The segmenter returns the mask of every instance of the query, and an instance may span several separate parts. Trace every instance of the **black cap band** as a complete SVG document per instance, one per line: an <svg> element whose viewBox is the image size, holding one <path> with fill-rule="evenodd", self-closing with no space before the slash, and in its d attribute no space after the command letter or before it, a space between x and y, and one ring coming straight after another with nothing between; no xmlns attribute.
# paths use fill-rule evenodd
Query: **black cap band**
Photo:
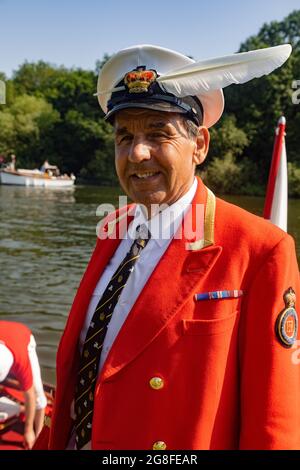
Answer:
<svg viewBox="0 0 300 470"><path fill-rule="evenodd" d="M120 87L124 86L124 90L119 90L113 93L107 105L108 111L105 119L109 122L113 123L113 118L116 112L128 108L141 108L150 109L168 112L177 112L185 115L190 119L198 126L203 123L203 108L199 99L195 96L189 96L181 98L167 92L156 82L152 83L146 92L135 93L131 93L124 84L124 79L115 87Z"/></svg>

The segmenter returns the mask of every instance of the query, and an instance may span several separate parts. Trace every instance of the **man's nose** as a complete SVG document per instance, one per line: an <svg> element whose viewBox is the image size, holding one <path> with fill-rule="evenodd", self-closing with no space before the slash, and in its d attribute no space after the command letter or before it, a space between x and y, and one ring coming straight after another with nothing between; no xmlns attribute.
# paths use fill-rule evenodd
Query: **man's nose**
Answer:
<svg viewBox="0 0 300 470"><path fill-rule="evenodd" d="M138 163L142 161L147 160L151 158L151 150L149 146L144 140L133 140L128 157L131 162Z"/></svg>

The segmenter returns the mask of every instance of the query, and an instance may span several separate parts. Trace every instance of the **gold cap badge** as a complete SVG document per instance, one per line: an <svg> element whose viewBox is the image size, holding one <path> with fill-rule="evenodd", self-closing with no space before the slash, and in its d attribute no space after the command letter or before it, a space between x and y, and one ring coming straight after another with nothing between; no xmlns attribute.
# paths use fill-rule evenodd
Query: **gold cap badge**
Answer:
<svg viewBox="0 0 300 470"><path fill-rule="evenodd" d="M132 71L127 73L124 78L124 82L128 89L129 93L144 93L148 91L150 85L155 81L157 77L157 73L153 70L145 70L145 67L139 67Z"/></svg>

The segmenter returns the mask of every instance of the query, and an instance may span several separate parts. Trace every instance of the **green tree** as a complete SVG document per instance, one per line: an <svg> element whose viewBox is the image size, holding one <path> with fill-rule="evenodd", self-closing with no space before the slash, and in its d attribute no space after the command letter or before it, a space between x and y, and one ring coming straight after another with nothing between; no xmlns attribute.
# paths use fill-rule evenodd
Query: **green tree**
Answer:
<svg viewBox="0 0 300 470"><path fill-rule="evenodd" d="M49 154L52 162L59 165L62 170L79 174L89 163L95 157L95 153L99 148L103 148L107 133L102 131L108 126L103 124L103 115L95 96L97 76L95 72L78 69L67 69L63 67L55 67L50 64L41 61L35 64L25 62L14 75L15 90L19 93L28 93L36 97L42 97L48 101L59 114L60 118L53 127L48 129L47 141L51 142L49 149ZM109 140L109 134L106 139Z"/></svg>
<svg viewBox="0 0 300 470"><path fill-rule="evenodd" d="M107 124L102 119L98 118L98 120L90 118L77 110L71 109L66 114L63 121L56 127L56 134L55 139L56 145L56 149L60 159L57 163L62 166L65 171L72 171L79 174L82 169L87 167L91 160L95 159L95 152L104 146L105 140L109 139L107 128Z"/></svg>
<svg viewBox="0 0 300 470"><path fill-rule="evenodd" d="M94 182L99 181L103 184L118 184L118 180L116 175L114 161L114 134L112 126L102 121L102 128L100 133L102 141L95 153L93 157L88 164L81 172L81 176L85 177Z"/></svg>
<svg viewBox="0 0 300 470"><path fill-rule="evenodd" d="M281 22L274 21L269 24L264 24L257 35L249 38L241 45L240 52L278 45L289 42L294 46L292 55L285 65L266 77L256 79L242 86L225 88L225 95L227 112L235 115L240 128L246 133L249 143L244 152L244 156L253 162L261 185L265 185L269 170L274 138L274 129L279 117L283 114L287 119L287 133L288 157L290 161L300 161L300 155L298 141L299 127L300 123L299 106L295 106L292 102L291 96L293 91L292 83L295 78L300 78L300 10L292 13Z"/></svg>
<svg viewBox="0 0 300 470"><path fill-rule="evenodd" d="M244 149L248 144L248 138L245 132L237 126L237 118L233 115L227 114L220 120L218 124L210 129L210 145L209 158L220 157L225 157L229 155L234 159L240 157L243 153Z"/></svg>
<svg viewBox="0 0 300 470"><path fill-rule="evenodd" d="M300 167L299 167L294 163L289 162L288 165L288 175L289 183L288 188L289 192L289 196L294 197L300 197Z"/></svg>
<svg viewBox="0 0 300 470"><path fill-rule="evenodd" d="M229 193L237 193L241 192L242 180L242 166L237 163L237 159L241 156L248 143L248 139L244 131L238 128L235 116L231 115L227 115L222 118L218 125L212 128L210 134L211 137L209 154L206 160L206 164L201 169L201 175L207 185L219 194Z"/></svg>
<svg viewBox="0 0 300 470"><path fill-rule="evenodd" d="M0 146L1 152L6 153L12 152L17 153L18 163L29 166L34 165L46 158L49 154L49 146L51 143L47 137L50 131L59 120L59 113L53 109L52 105L46 102L44 99L26 95L20 95L10 107L5 107L0 113Z"/></svg>
<svg viewBox="0 0 300 470"><path fill-rule="evenodd" d="M97 76L95 72L78 69L67 69L64 67L57 67L42 61L35 63L26 62L15 72L13 78L15 87L18 94L24 93L44 98L54 106L59 112L62 117L71 109L76 109L88 115L96 113L99 109L97 98L93 95L96 90L96 86Z"/></svg>
<svg viewBox="0 0 300 470"><path fill-rule="evenodd" d="M15 144L15 139L16 137L14 125L14 119L12 115L8 112L3 112L0 107L0 154L7 154L12 152L14 148Z"/></svg>

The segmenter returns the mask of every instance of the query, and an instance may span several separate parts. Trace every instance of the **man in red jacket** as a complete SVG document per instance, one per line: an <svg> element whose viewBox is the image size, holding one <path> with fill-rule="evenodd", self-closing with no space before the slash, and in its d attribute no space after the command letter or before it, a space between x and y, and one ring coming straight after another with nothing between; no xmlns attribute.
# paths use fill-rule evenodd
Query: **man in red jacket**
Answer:
<svg viewBox="0 0 300 470"><path fill-rule="evenodd" d="M47 404L47 401L43 389L39 364L36 352L36 345L35 340L28 327L20 323L8 321L0 321L0 383L10 374L19 381L21 390L24 392L25 410L24 444L26 449L31 449L43 426L45 408Z"/></svg>
<svg viewBox="0 0 300 470"><path fill-rule="evenodd" d="M173 51L153 46L136 46L122 51L109 60L100 72L98 84L99 103L115 130L115 160L118 177L125 192L135 203L109 215L99 228L97 244L74 301L57 355L57 392L49 439L49 449L295 449L300 448L300 373L298 352L296 300L300 293L299 272L292 238L269 222L217 198L195 175L195 169L206 157L209 145L209 129L220 117L223 110L223 86L267 73L286 59L290 52L289 46L197 63Z"/></svg>

